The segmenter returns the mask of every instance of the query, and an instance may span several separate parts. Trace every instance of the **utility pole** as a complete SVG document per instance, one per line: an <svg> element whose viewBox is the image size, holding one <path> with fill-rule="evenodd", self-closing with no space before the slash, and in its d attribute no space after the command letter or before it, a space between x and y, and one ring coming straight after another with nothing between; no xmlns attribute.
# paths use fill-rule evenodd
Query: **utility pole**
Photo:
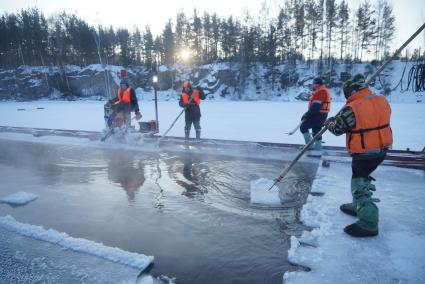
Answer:
<svg viewBox="0 0 425 284"><path fill-rule="evenodd" d="M153 84L154 93L155 107L156 126L156 133L159 133L159 128L158 115L157 98L157 89L158 77L156 73L155 74L152 78Z"/></svg>

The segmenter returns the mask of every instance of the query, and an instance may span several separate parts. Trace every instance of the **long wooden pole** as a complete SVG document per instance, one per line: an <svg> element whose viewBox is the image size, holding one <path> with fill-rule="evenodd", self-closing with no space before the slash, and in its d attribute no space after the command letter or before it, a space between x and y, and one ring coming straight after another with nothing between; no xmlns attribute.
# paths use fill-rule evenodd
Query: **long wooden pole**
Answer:
<svg viewBox="0 0 425 284"><path fill-rule="evenodd" d="M158 139L157 145L158 147L163 138L165 138L165 137L168 133L173 127L177 121L184 112L186 109L187 108L183 108L183 109L176 118L166 132Z"/></svg>

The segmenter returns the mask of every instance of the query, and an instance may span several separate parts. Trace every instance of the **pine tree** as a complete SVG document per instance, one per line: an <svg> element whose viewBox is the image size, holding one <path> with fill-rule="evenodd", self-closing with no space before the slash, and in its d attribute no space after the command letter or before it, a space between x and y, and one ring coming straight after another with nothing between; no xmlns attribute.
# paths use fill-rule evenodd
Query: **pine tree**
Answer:
<svg viewBox="0 0 425 284"><path fill-rule="evenodd" d="M317 46L315 45L317 44L319 27L317 23L321 21L320 17L319 19L320 14L318 10L318 6L315 2L314 0L307 0L305 6L305 16L306 28L309 48L308 46L309 53L308 54L309 62L314 57Z"/></svg>
<svg viewBox="0 0 425 284"><path fill-rule="evenodd" d="M3 40L0 40L0 65L3 66L7 66L7 56L9 41L8 43L9 40L6 23L6 18L4 15L0 17L0 38Z"/></svg>
<svg viewBox="0 0 425 284"><path fill-rule="evenodd" d="M269 62L271 77L271 82L272 90L274 90L275 83L276 77L276 70L275 68L277 64L276 55L276 48L277 50L276 41L276 27L272 24L270 24L270 25L267 37L267 55L268 53L267 60L268 64Z"/></svg>
<svg viewBox="0 0 425 284"><path fill-rule="evenodd" d="M365 50L368 54L372 47L371 45L376 37L376 22L373 16L375 12L368 1L364 1L360 6L357 11L356 16L356 21L358 36L360 51L360 62L363 57L363 53Z"/></svg>
<svg viewBox="0 0 425 284"><path fill-rule="evenodd" d="M118 44L117 37L115 32L112 27L111 25L109 29L105 34L105 39L103 40L105 49L106 60L105 61L106 64L117 64L116 57L116 48Z"/></svg>
<svg viewBox="0 0 425 284"><path fill-rule="evenodd" d="M164 64L170 65L174 63L175 46L174 45L174 34L172 28L172 24L171 19L169 19L162 34L162 41L164 56Z"/></svg>
<svg viewBox="0 0 425 284"><path fill-rule="evenodd" d="M154 53L153 55L154 49L154 43L153 36L150 29L150 26L146 26L144 35L143 36L143 57L145 65L146 66L150 69L154 60Z"/></svg>
<svg viewBox="0 0 425 284"><path fill-rule="evenodd" d="M268 6L267 5L267 1L265 0L261 3L261 5L259 13L258 28L260 32L259 37L260 35L260 43L258 52L259 60L263 62L267 61L268 53L267 54L268 42L268 32L270 20L270 10Z"/></svg>
<svg viewBox="0 0 425 284"><path fill-rule="evenodd" d="M349 20L349 11L348 4L343 0L338 7L338 11L337 26L339 32L340 50L340 60L343 60L344 56L344 53L348 42Z"/></svg>
<svg viewBox="0 0 425 284"><path fill-rule="evenodd" d="M198 15L196 9L194 9L193 20L192 26L193 26L192 30L192 34L191 36L193 45L192 49L195 54L195 58L198 62L203 59L202 58L202 30L202 23L201 19Z"/></svg>
<svg viewBox="0 0 425 284"><path fill-rule="evenodd" d="M175 39L175 43L177 47L178 50L180 50L184 48L185 39L184 38L186 33L187 21L186 17L183 11L182 11L177 14L176 20Z"/></svg>
<svg viewBox="0 0 425 284"><path fill-rule="evenodd" d="M65 13L62 13L49 19L50 24L49 39L48 38L49 44L49 50L50 56L54 58L54 64L61 66L67 61L67 56L69 48L69 40L66 33L64 21Z"/></svg>
<svg viewBox="0 0 425 284"><path fill-rule="evenodd" d="M330 66L331 58L332 45L333 35L333 31L336 25L336 20L337 12L335 2L335 0L326 0L326 31L328 43L328 66Z"/></svg>
<svg viewBox="0 0 425 284"><path fill-rule="evenodd" d="M324 15L325 15L324 11L325 7L324 4L324 0L319 0L318 5L318 14L317 16L319 21L317 23L320 27L320 62L319 69L321 70L323 67L323 58L324 38L325 40L324 34L325 36L324 29L325 22Z"/></svg>
<svg viewBox="0 0 425 284"><path fill-rule="evenodd" d="M211 57L210 53L212 42L212 23L211 25L210 15L206 12L204 12L203 19L203 27L202 25L203 30L202 35L203 35L202 44L203 48L202 53L202 57L204 61L205 62L209 62L211 61Z"/></svg>
<svg viewBox="0 0 425 284"><path fill-rule="evenodd" d="M220 40L220 29L221 23L219 18L215 12L212 16L211 21L212 35L212 39L211 58L213 60L217 60L219 57L219 52L218 48Z"/></svg>
<svg viewBox="0 0 425 284"><path fill-rule="evenodd" d="M292 59L293 63L295 63L297 58L298 59L302 59L302 53L304 49L304 38L305 20L304 5L303 1L296 1L294 2L293 11L293 16L295 20L294 27L294 54L292 55Z"/></svg>
<svg viewBox="0 0 425 284"><path fill-rule="evenodd" d="M132 40L133 58L132 58L135 63L140 64L141 64L142 52L142 37L139 29L137 27L136 29L132 35Z"/></svg>
<svg viewBox="0 0 425 284"><path fill-rule="evenodd" d="M375 54L375 60L383 60L384 56L388 53L389 45L394 36L395 28L395 19L392 8L389 3L385 0L378 0L376 8L376 31Z"/></svg>
<svg viewBox="0 0 425 284"><path fill-rule="evenodd" d="M124 66L128 66L131 62L130 53L131 55L130 46L130 34L127 29L119 28L121 29L118 29L116 34L118 39L118 42L120 50L120 64Z"/></svg>
<svg viewBox="0 0 425 284"><path fill-rule="evenodd" d="M153 48L153 61L150 67L148 67L152 70L156 70L156 66L159 64L164 64L165 62L165 57L164 46L162 38L159 36L157 36L154 41Z"/></svg>

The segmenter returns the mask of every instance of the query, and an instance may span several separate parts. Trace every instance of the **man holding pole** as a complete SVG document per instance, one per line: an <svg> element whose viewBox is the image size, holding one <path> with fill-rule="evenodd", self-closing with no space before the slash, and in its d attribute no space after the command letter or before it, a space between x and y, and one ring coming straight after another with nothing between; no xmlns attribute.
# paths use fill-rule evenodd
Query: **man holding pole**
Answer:
<svg viewBox="0 0 425 284"><path fill-rule="evenodd" d="M313 89L313 93L309 100L309 105L308 110L302 117L302 122L300 126L300 130L304 137L306 145L312 140L312 136L309 131L311 127L314 136L320 131L323 126L328 114L330 110L331 98L329 90L326 87L322 79L318 77L314 78L312 87ZM313 147L312 146L313 150L322 150L322 139L320 136L316 141Z"/></svg>
<svg viewBox="0 0 425 284"><path fill-rule="evenodd" d="M183 88L179 103L180 106L185 108L185 139L187 140L189 139L191 126L193 124L196 131L196 139L200 139L201 131L200 120L201 116L200 107L201 100L204 100L206 96L204 94L200 88L196 88L192 90L192 86L186 80L183 84Z"/></svg>
<svg viewBox="0 0 425 284"><path fill-rule="evenodd" d="M344 83L343 88L344 94L347 100L346 104L336 117L329 118L325 123L331 133L338 136L346 133L346 146L348 151L352 157L352 167L351 190L353 199L351 203L344 204L340 206L341 211L352 216L357 216L358 221L344 228L345 232L354 237L368 237L378 235L378 208L375 203L380 200L371 197L376 188L372 183L374 179L370 175L382 162L386 155L388 148L392 145L393 139L390 124L391 109L389 104L383 96L375 94L366 86L364 75L358 74L353 77Z"/></svg>

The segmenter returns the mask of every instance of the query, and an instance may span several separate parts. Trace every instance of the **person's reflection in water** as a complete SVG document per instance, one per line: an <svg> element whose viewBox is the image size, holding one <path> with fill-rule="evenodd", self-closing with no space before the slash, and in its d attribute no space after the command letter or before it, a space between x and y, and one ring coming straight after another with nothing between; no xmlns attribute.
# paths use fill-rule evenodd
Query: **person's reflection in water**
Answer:
<svg viewBox="0 0 425 284"><path fill-rule="evenodd" d="M181 194L191 198L198 197L202 197L205 192L202 187L203 173L198 157L194 154L190 152L183 156L184 165L182 171L184 178L188 181L182 180L176 180L176 183L183 187L185 189Z"/></svg>
<svg viewBox="0 0 425 284"><path fill-rule="evenodd" d="M136 162L134 158L134 153L117 152L119 153L113 153L109 162L108 167L108 177L110 181L120 184L122 188L126 191L127 195L129 201L134 201L137 190L143 185L145 181L144 170L144 166L140 161Z"/></svg>

